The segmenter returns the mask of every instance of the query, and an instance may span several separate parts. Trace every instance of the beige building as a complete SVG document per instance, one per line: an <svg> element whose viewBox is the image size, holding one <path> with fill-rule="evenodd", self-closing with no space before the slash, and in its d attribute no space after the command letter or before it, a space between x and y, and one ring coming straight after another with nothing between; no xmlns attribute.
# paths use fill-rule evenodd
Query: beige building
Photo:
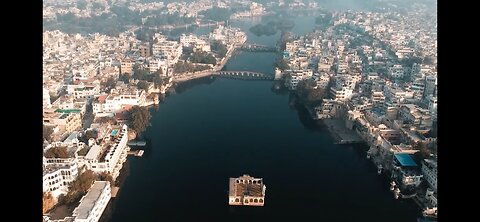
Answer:
<svg viewBox="0 0 480 222"><path fill-rule="evenodd" d="M265 193L266 187L263 183L263 178L255 178L245 174L243 176L236 178L230 178L229 183L229 205L235 205L258 206L263 206L265 199Z"/></svg>

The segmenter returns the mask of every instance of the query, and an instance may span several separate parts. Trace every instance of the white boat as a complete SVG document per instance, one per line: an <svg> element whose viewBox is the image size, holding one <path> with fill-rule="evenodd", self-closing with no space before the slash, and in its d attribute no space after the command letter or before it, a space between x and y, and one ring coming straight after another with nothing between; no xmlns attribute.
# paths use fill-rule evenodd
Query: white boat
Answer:
<svg viewBox="0 0 480 222"><path fill-rule="evenodd" d="M377 171L378 174L380 175L382 171L382 167L383 169L382 165L379 165Z"/></svg>
<svg viewBox="0 0 480 222"><path fill-rule="evenodd" d="M395 181L393 181L390 183L391 187L390 185L390 189L392 192L395 188L395 184L396 185Z"/></svg>
<svg viewBox="0 0 480 222"><path fill-rule="evenodd" d="M400 191L399 188L395 188L394 193L394 198L397 199L398 199L400 195Z"/></svg>

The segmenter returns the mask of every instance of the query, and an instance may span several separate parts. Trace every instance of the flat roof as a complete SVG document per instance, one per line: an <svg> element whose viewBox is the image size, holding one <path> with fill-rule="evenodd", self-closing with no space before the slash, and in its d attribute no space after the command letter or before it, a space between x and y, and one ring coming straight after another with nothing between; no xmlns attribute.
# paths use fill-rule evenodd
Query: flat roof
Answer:
<svg viewBox="0 0 480 222"><path fill-rule="evenodd" d="M402 167L403 166L408 167L412 167L417 166L417 165L409 154L404 153L400 153L398 154L394 154L395 158L398 160Z"/></svg>
<svg viewBox="0 0 480 222"><path fill-rule="evenodd" d="M85 159L89 159L92 160L96 159L99 155L101 150L101 146L97 145L93 145L85 157Z"/></svg>
<svg viewBox="0 0 480 222"><path fill-rule="evenodd" d="M76 215L76 218L81 219L87 219L101 195L106 186L110 186L108 181L95 181L91 188L90 188L88 192L81 200L79 205L74 211L74 215Z"/></svg>
<svg viewBox="0 0 480 222"><path fill-rule="evenodd" d="M55 110L55 112L64 113L72 113L72 112L76 113L80 113L82 111L79 109L59 109Z"/></svg>

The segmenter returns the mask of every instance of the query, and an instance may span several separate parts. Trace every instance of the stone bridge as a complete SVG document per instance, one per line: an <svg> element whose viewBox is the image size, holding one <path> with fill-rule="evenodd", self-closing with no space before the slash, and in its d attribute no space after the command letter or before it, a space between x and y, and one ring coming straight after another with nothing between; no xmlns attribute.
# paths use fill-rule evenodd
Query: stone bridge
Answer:
<svg viewBox="0 0 480 222"><path fill-rule="evenodd" d="M268 46L255 44L243 44L239 49L243 51L254 52L276 52L278 51L277 47Z"/></svg>
<svg viewBox="0 0 480 222"><path fill-rule="evenodd" d="M245 71L219 71L215 73L215 74L221 77L232 78L239 79L243 79L262 80L273 80L275 75L263 73L259 72Z"/></svg>

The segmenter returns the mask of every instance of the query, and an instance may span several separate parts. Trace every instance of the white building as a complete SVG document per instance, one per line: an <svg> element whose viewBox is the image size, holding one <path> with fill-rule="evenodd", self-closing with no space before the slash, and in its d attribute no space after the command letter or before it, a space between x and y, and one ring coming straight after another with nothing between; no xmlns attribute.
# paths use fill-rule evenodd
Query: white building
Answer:
<svg viewBox="0 0 480 222"><path fill-rule="evenodd" d="M129 148L127 145L128 137L128 128L125 124L121 127L110 128L110 133L104 137L102 143L99 145L93 145L87 154L84 158L84 163L87 169L91 170L97 173L105 172L110 174L114 180L118 177L120 171L126 159Z"/></svg>
<svg viewBox="0 0 480 222"><path fill-rule="evenodd" d="M429 99L429 104L428 109L429 107L429 112L433 114L437 113L437 97L435 96L431 96Z"/></svg>
<svg viewBox="0 0 480 222"><path fill-rule="evenodd" d="M49 90L45 88L43 88L43 107L51 108L49 107L51 107L51 103L50 98Z"/></svg>
<svg viewBox="0 0 480 222"><path fill-rule="evenodd" d="M389 68L388 71L389 76L391 76L391 77L396 79L400 78L403 78L404 74L404 70L402 66L397 64L395 65L394 66Z"/></svg>
<svg viewBox="0 0 480 222"><path fill-rule="evenodd" d="M145 103L146 98L146 94L144 90L133 89L119 90L112 89L111 94L109 95L101 95L94 100L92 104L93 106L93 111L95 114L104 113L115 113L120 112L126 109L127 107L136 105L141 106Z"/></svg>
<svg viewBox="0 0 480 222"><path fill-rule="evenodd" d="M68 159L60 159L56 158L52 159L48 159L44 158L43 173L43 192L51 192L52 196L56 198L61 194L66 194L71 183L77 178L78 174L78 167L76 162L72 158Z"/></svg>
<svg viewBox="0 0 480 222"><path fill-rule="evenodd" d="M428 183L433 190L436 191L437 191L437 161L432 159L425 159L422 163L422 172L424 176L424 178Z"/></svg>
<svg viewBox="0 0 480 222"><path fill-rule="evenodd" d="M111 198L111 193L110 182L106 181L95 181L91 187L86 195L82 197L78 206L74 209L73 213L73 217L75 218L74 222L97 222L100 218L107 205Z"/></svg>
<svg viewBox="0 0 480 222"><path fill-rule="evenodd" d="M313 71L311 70L286 70L285 73L287 73L287 76L285 84L288 88L290 90L296 90L296 89L298 82L311 78L312 78L313 74Z"/></svg>

